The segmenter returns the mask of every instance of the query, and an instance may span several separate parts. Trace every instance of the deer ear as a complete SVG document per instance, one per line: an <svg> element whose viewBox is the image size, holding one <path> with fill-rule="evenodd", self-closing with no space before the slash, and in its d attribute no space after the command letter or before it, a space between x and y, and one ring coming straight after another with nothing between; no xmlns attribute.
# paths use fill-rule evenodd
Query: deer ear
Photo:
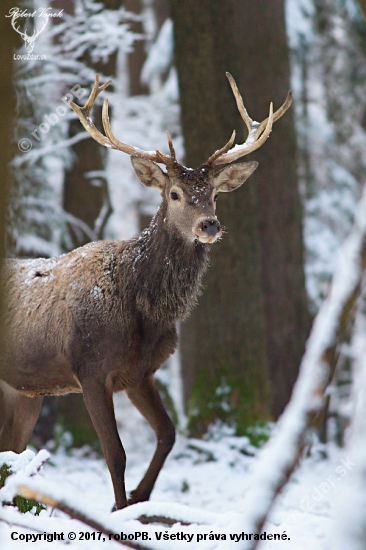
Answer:
<svg viewBox="0 0 366 550"><path fill-rule="evenodd" d="M230 192L240 187L254 171L258 167L258 162L254 161L249 162L241 163L231 165L224 168L220 171L214 176L214 185L218 192Z"/></svg>
<svg viewBox="0 0 366 550"><path fill-rule="evenodd" d="M131 155L131 162L137 175L139 179L145 186L158 188L161 193L167 184L168 178L167 174L163 172L161 168L155 163L151 160L139 156Z"/></svg>

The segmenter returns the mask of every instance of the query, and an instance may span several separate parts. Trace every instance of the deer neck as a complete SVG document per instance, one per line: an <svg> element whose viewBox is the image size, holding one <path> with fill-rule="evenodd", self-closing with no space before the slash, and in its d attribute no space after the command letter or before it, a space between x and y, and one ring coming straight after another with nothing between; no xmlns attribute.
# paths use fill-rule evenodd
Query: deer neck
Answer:
<svg viewBox="0 0 366 550"><path fill-rule="evenodd" d="M141 234L130 241L123 253L122 265L128 261L131 278L122 277L125 297L129 302L134 296L134 301L142 315L156 322L170 324L185 318L195 304L200 287L202 277L207 267L210 246L197 241L187 242L175 227L167 223L166 206L163 202L150 224Z"/></svg>

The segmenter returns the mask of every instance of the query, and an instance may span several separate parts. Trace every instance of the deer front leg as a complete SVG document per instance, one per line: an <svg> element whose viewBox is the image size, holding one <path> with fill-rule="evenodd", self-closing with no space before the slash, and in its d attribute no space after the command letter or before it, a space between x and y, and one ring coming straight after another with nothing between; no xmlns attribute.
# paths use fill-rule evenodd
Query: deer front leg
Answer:
<svg viewBox="0 0 366 550"><path fill-rule="evenodd" d="M115 496L116 509L121 509L127 506L124 477L126 464L126 457L125 452L118 434L113 405L112 392L107 389L103 384L94 380L89 380L82 383L84 399L93 424L99 438L111 477Z"/></svg>
<svg viewBox="0 0 366 550"><path fill-rule="evenodd" d="M143 478L136 489L132 491L129 500L129 504L145 501L149 499L156 480L167 456L173 447L175 440L175 428L165 409L160 397L153 377L151 376L138 387L126 390L128 397L148 422L156 434L157 440L157 447L151 462Z"/></svg>

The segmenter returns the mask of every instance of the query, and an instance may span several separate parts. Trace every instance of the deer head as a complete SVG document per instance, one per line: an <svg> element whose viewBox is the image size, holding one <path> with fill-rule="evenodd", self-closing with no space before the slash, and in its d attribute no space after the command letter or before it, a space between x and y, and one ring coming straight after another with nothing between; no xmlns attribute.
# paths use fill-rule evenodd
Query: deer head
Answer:
<svg viewBox="0 0 366 550"><path fill-rule="evenodd" d="M38 37L43 31L47 25L48 21L47 17L44 18L44 22L42 26L38 29L34 29L33 35L28 37L26 29L23 33L15 24L16 20L13 16L12 21L12 26L15 31L19 33L22 38L25 42L26 48L27 53L31 54L32 53L34 48L35 42Z"/></svg>
<svg viewBox="0 0 366 550"><path fill-rule="evenodd" d="M270 104L269 117L260 123L254 121L249 117L233 77L226 73L236 100L239 112L248 129L248 137L244 144L234 146L235 130L226 145L209 157L206 162L196 169L187 168L177 161L173 144L168 131L167 133L170 155L165 155L158 151L152 152L144 151L121 142L115 137L111 130L108 113L108 99L104 99L102 117L105 136L96 128L90 116L91 110L97 97L111 82L111 80L99 87L99 75L96 75L92 91L85 105L81 108L66 97L62 98L76 113L80 121L91 137L103 146L121 151L129 154L136 173L142 183L148 187L155 187L160 191L166 212L166 223L176 228L185 239L192 242L197 240L203 243L214 243L222 234L221 226L215 214L218 192L230 192L240 187L259 165L256 161L235 164L226 167L215 174L214 169L215 165L230 163L258 149L269 137L273 123L281 117L291 105L292 99L290 91L284 103L274 114L272 103ZM166 165L166 172L162 170L158 164Z"/></svg>

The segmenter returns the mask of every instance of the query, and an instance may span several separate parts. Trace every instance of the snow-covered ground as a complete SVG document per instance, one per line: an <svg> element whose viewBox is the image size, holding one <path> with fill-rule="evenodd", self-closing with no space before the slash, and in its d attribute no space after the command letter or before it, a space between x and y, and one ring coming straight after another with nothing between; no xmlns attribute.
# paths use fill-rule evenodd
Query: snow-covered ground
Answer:
<svg viewBox="0 0 366 550"><path fill-rule="evenodd" d="M172 517L184 517L184 510L177 505L189 506L191 521L203 515L205 527L194 526L189 532L193 535L189 548L228 548L239 548L241 543L230 540L230 534L240 535L241 531L229 529L232 516L238 521L237 513L244 513L252 503L246 501L246 493L251 481L250 471L256 452L245 437L233 437L228 429L218 429L210 440L195 440L180 436L159 477L152 495L152 503L168 503L164 510L169 510ZM298 468L276 503L264 528L267 533L287 534L287 539L261 541L260 549L301 549L324 550L329 547L329 539L335 524L337 492L352 481L353 460L331 444L325 447L314 445L307 456L303 457ZM131 509L109 514L113 501L113 492L108 470L103 459L87 456L80 450L67 454L60 449L43 468L42 475L48 487L58 486L62 494L91 511L101 522L108 515L113 522L111 533L149 532L151 547L172 549L187 547L187 540L155 540L155 532L165 534L188 533L187 529L176 523L173 527L143 525L136 520L125 522ZM73 548L118 548L117 543L104 536L99 540L79 540L79 533L94 532L91 528L49 507L37 517L29 513L22 515L13 508L0 508L0 549L5 550L24 548L25 542L19 539L22 534L53 533L64 533L64 541L52 541L52 549L64 548L66 544ZM154 435L123 396L118 395L116 401L117 412L120 418L120 432L127 454L126 490L133 490L143 474L154 449ZM210 541L209 533L218 534L226 533L227 541ZM50 547L48 540L36 540L35 547L39 550ZM70 532L76 533L77 539L70 541L67 537ZM206 540L197 540L197 535L207 533ZM205 512L214 512L213 516L204 516ZM21 528L17 523L28 525Z"/></svg>

